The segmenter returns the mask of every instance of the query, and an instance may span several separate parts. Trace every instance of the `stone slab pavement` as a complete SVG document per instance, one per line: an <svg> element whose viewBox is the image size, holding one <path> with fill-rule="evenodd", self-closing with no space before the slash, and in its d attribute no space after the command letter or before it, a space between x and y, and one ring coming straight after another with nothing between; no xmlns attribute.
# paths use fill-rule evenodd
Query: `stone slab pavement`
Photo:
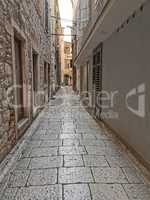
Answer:
<svg viewBox="0 0 150 200"><path fill-rule="evenodd" d="M44 112L38 123L38 126L27 140L24 147L21 152L19 157L12 168L8 172L0 184L0 199L3 200L150 200L150 186L149 182L141 172L140 168L135 164L121 144L107 129L102 126L99 126L96 122L85 110L80 104L79 97L72 92L69 88L62 88L58 93L55 100L51 101Z"/></svg>

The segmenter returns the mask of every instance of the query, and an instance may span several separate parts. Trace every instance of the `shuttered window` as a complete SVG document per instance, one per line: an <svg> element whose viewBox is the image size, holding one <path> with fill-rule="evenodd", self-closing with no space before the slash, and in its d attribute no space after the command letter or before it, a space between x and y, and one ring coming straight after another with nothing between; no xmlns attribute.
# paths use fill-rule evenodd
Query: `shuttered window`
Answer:
<svg viewBox="0 0 150 200"><path fill-rule="evenodd" d="M93 84L95 84L95 71L96 59L96 55L94 55L93 58Z"/></svg>
<svg viewBox="0 0 150 200"><path fill-rule="evenodd" d="M98 107L100 114L101 112L101 97L100 93L102 90L102 45L101 43L100 47L99 47L94 51L93 62L93 82L95 90L95 102L96 110Z"/></svg>

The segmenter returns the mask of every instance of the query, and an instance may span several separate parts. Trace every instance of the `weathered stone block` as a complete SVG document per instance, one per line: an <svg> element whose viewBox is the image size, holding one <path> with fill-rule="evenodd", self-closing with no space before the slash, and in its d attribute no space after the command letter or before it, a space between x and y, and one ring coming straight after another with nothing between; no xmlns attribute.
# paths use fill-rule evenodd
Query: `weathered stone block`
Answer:
<svg viewBox="0 0 150 200"><path fill-rule="evenodd" d="M5 121L9 121L10 119L10 111L8 110L9 111L5 111L3 114L3 120Z"/></svg>
<svg viewBox="0 0 150 200"><path fill-rule="evenodd" d="M33 96L32 91L32 76L33 78L32 69L33 65L32 58L32 50L34 45L39 55L39 68L41 64L42 72L44 65L45 60L50 63L51 46L49 42L49 39L46 34L42 23L41 22L41 18L36 11L35 4L31 1L26 0L22 1L2 0L0 2L0 144L7 146L5 149L1 151L1 158L7 153L8 149L10 150L14 143L15 130L16 122L15 115L15 111L11 110L16 95L13 90L8 93L8 89L12 87L15 82L14 77L14 73L16 76L18 72L13 71L13 60L15 60L15 54L14 49L12 45L13 38L12 37L14 31L15 37L22 40L22 53L24 54L22 62L23 62L23 80L27 89L24 90L25 95L28 97L28 102L24 97L24 102L27 102L28 105L32 105L32 101ZM43 81L44 77L41 77L38 83L42 91L44 87ZM29 22L29 18L33 19ZM17 28L17 32L13 30ZM44 96L42 101L44 103ZM29 113L33 113L30 110ZM21 11L17 10L21 9ZM6 138L5 136L9 136ZM27 110L27 108L24 109ZM22 129L25 130L25 128Z"/></svg>

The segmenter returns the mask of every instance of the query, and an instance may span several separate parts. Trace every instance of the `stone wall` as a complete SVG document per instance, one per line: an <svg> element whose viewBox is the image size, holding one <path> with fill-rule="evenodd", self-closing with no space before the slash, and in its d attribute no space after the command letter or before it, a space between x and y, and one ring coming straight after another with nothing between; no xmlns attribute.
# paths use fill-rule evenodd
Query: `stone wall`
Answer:
<svg viewBox="0 0 150 200"><path fill-rule="evenodd" d="M50 63L51 60L50 39L44 28L43 17L37 8L39 8L37 4L40 1L32 0L34 1L24 0L1 0L0 3L0 161L2 161L5 156L12 148L17 141L17 140L23 133L17 129L16 117L16 113L14 108L11 104L15 101L15 92L11 89L14 83L14 77L18 74L14 74L14 48L13 44L14 40L14 35L16 30L23 37L25 41L24 50L25 54L24 65L24 79L26 90L26 94L23 95L26 96L26 115L28 119L26 124L26 128L31 122L33 117L32 105L33 101L32 89L32 49L35 49L38 54L39 61L38 65L39 69L39 82L38 89L42 91L47 91L47 87L45 90L44 81L44 62ZM44 102L44 98L41 98L41 104L45 103Z"/></svg>

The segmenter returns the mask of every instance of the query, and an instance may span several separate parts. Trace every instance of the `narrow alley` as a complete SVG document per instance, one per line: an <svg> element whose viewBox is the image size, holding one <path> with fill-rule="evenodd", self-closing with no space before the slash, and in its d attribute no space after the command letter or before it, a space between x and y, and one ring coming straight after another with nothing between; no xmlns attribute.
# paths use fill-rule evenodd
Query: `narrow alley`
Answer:
<svg viewBox="0 0 150 200"><path fill-rule="evenodd" d="M25 135L23 145L20 142L21 149L16 161L7 173L1 184L0 196L0 200L86 200L150 200L150 194L149 183L148 181L137 167L134 161L130 157L128 152L113 134L106 129L102 124L99 124L88 114L80 103L79 96L74 94L70 87L65 87L60 89L56 96L56 100L51 100L47 107L38 118L36 124L32 125L30 129ZM11 159L13 159L12 152L11 153ZM18 151L17 147L14 151Z"/></svg>
<svg viewBox="0 0 150 200"><path fill-rule="evenodd" d="M52 0L0 0L0 200L150 200L150 86L150 55L150 1L146 0Z"/></svg>

